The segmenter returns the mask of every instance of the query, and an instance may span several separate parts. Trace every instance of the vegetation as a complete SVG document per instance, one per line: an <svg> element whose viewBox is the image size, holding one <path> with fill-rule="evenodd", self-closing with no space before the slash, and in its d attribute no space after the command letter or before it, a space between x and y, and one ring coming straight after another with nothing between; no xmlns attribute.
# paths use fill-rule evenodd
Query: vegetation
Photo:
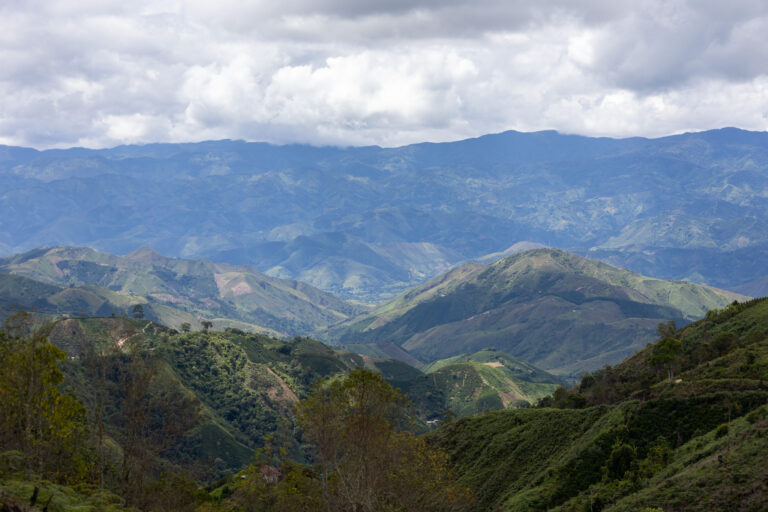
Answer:
<svg viewBox="0 0 768 512"><path fill-rule="evenodd" d="M672 332L666 322L659 327L661 339L619 365L585 375L574 389L559 388L551 397L541 401L538 408L502 411L458 420L429 435L431 443L448 451L461 481L477 492L477 510L596 510L631 511L657 507L666 510L761 510L768 497L764 486L765 472L756 460L768 447L768 299L732 304L709 315L705 319ZM669 372L672 364L677 374L670 383Z"/></svg>
<svg viewBox="0 0 768 512"><path fill-rule="evenodd" d="M3 445L0 449L8 451L17 451L23 454L24 469L61 483L80 481L86 477L92 454L88 449L88 427L85 407L74 397L60 391L59 386L65 378L57 364L65 358L65 353L51 344L40 334L31 330L28 314L21 312L9 318L4 331L0 331L0 428L3 433Z"/></svg>
<svg viewBox="0 0 768 512"><path fill-rule="evenodd" d="M465 416L493 410L514 407L527 407L553 392L563 381L559 378L514 357L494 349L487 349L473 354L464 354L435 362L421 367L425 374L405 380L392 380L400 387L407 392L418 408L425 412L433 411L437 413L433 419L442 420L446 416Z"/></svg>
<svg viewBox="0 0 768 512"><path fill-rule="evenodd" d="M140 318L68 319L37 327L32 316L21 313L10 317L0 337L0 419L5 436L0 442L0 504L23 506L33 500L54 510L167 510L200 511L377 510L626 511L660 508L664 510L760 510L766 499L762 458L768 447L768 299L732 303L681 329L665 321L658 325L659 340L620 364L587 374L571 389L561 386L534 406L454 418L445 403L473 403L458 413L481 412L483 407L500 407L503 386L556 385L548 374L493 348L426 366L426 375L400 362L334 350L312 339L299 337L286 341L236 330L179 333ZM441 426L422 437L425 419L442 418ZM387 379L414 397L415 407L408 407L405 393L392 388Z"/></svg>
<svg viewBox="0 0 768 512"><path fill-rule="evenodd" d="M322 387L317 379L351 369L342 362L353 354L333 352L317 342L299 337L289 344L239 331L174 334L149 322L129 318L69 320L32 330L28 314L12 316L0 336L0 425L7 434L0 442L0 504L20 506L32 497L52 500L54 510L67 510L76 503L85 510L120 510L127 505L143 510L193 510L197 508L247 510L391 510L463 510L469 501L468 490L452 485L445 457L409 432L416 417L406 413L404 396L390 387L379 372L358 368L345 378L333 378ZM208 494L195 482L226 474L221 470L242 468L261 445L261 458L228 487L231 491ZM297 424L301 433L296 438L286 420L298 402ZM46 333L78 356L71 356L46 340ZM318 365L318 373L298 362ZM299 403L295 390L308 398ZM96 343L88 336L105 336ZM121 344L110 342L109 336L117 337ZM209 459L214 454L228 461ZM62 393L65 382L70 392Z"/></svg>
<svg viewBox="0 0 768 512"><path fill-rule="evenodd" d="M284 460L280 468L270 465L275 455L267 450L258 465L254 465L242 474L242 481L235 485L230 497L220 506L210 506L205 510L274 511L315 511L370 512L395 510L420 512L465 510L471 503L471 495L468 489L455 485L448 470L447 459L441 451L428 448L423 439L417 438L406 429L408 421L404 396L392 388L378 373L358 367L342 380L336 380L319 387L297 406L297 421L302 431L301 436L311 447L312 466L304 466Z"/></svg>

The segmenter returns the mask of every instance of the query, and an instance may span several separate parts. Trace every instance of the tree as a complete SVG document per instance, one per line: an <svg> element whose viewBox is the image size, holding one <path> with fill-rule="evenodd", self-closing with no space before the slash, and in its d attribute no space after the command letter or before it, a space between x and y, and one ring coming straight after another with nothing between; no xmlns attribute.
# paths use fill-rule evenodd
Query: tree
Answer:
<svg viewBox="0 0 768 512"><path fill-rule="evenodd" d="M48 342L40 332L32 332L29 316L23 311L9 317L4 331L0 331L0 435L0 451L19 450L24 454L28 469L57 481L72 482L82 481L86 478L90 455L87 426L87 413L85 407L73 397L60 392L59 386L65 377L57 364L67 356L62 350Z"/></svg>
<svg viewBox="0 0 768 512"><path fill-rule="evenodd" d="M667 370L669 381L672 382L674 375L674 370L676 361L683 352L683 347L681 342L675 338L667 337L656 343L649 360L649 364L654 367L663 367Z"/></svg>
<svg viewBox="0 0 768 512"><path fill-rule="evenodd" d="M145 497L145 486L159 457L178 455L179 443L188 431L198 423L199 409L196 399L187 396L170 382L160 380L168 377L159 372L158 361L142 350L141 340L133 338L129 340L128 353L121 356L116 369L120 394L123 398L121 448L123 454L121 468L122 494L130 505L141 505Z"/></svg>
<svg viewBox="0 0 768 512"><path fill-rule="evenodd" d="M191 328L191 327L190 323L186 322L183 322L180 326L182 332L186 333L190 332Z"/></svg>
<svg viewBox="0 0 768 512"><path fill-rule="evenodd" d="M672 319L667 322L660 322L657 326L657 333L661 339L669 337L673 339L676 334L677 328L675 323Z"/></svg>
<svg viewBox="0 0 768 512"><path fill-rule="evenodd" d="M144 309L142 305L141 304L137 304L133 306L132 311L132 315L134 319L143 319L144 317Z"/></svg>
<svg viewBox="0 0 768 512"><path fill-rule="evenodd" d="M203 329L203 331L207 333L209 329L213 326L213 323L212 322L207 320L204 320L200 322Z"/></svg>
<svg viewBox="0 0 768 512"><path fill-rule="evenodd" d="M388 510L417 511L441 511L464 510L470 502L469 491L453 484L449 474L447 457L441 452L430 450L424 441L402 428L408 424L405 398L398 390L394 390L379 374L358 367L343 380L336 380L318 389L307 399L297 406L297 420L306 438L314 446L314 458L317 463L324 504L328 511L370 512Z"/></svg>

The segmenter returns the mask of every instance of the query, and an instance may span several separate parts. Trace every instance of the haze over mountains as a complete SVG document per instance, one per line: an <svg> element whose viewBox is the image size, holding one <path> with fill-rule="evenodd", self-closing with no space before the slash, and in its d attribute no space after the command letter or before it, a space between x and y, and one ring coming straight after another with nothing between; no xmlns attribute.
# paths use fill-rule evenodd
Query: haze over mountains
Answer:
<svg viewBox="0 0 768 512"><path fill-rule="evenodd" d="M170 256L199 257L236 264L249 263L269 275L302 280L345 297L379 301L465 261L502 251L523 241L564 248L654 277L692 280L756 295L766 294L768 266L768 134L724 129L653 139L610 139L563 135L555 132L520 133L510 132L450 143L413 145L397 148L323 148L224 141L189 144L155 144L99 150L78 149L41 151L12 147L0 147L0 253L11 254L42 246L83 245L123 255L145 245Z"/></svg>

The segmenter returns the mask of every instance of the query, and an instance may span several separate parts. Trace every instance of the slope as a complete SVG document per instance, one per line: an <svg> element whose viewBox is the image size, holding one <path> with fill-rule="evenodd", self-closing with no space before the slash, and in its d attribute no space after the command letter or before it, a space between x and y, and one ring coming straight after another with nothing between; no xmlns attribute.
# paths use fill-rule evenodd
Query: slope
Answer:
<svg viewBox="0 0 768 512"><path fill-rule="evenodd" d="M493 349L488 349L472 354L465 354L434 362L421 368L425 374L408 382L396 382L408 394L418 409L440 412L438 419L443 419L446 413L462 417L497 409L520 407L527 407L553 392L562 382L559 378L514 357Z"/></svg>
<svg viewBox="0 0 768 512"><path fill-rule="evenodd" d="M768 449L768 337L768 301L763 299L730 306L671 334L682 340L683 350L674 362L678 377L671 383L664 369L651 364L662 343L655 343L613 368L608 368L583 378L579 386L569 391L559 390L548 403L561 407L582 407L559 409L546 408L500 411L456 421L432 434L431 441L449 451L463 482L475 488L478 497L477 510L521 511L589 510L626 511L653 509L684 511L730 510L763 510L768 497L765 467L760 461Z"/></svg>
<svg viewBox="0 0 768 512"><path fill-rule="evenodd" d="M92 293L103 295L110 291L108 302L121 306L127 303L147 303L155 319L177 328L184 321L197 325L197 317L209 318L220 328L227 326L254 327L264 331L289 335L302 334L344 319L361 309L306 284L265 276L251 267L212 263L206 261L167 258L147 248L141 248L125 256L116 256L86 248L59 247L32 251L0 260L0 272L26 277L46 284L75 289L79 293L89 285ZM84 311L92 315L104 315L115 311L90 308Z"/></svg>
<svg viewBox="0 0 768 512"><path fill-rule="evenodd" d="M511 256L486 266L473 263L460 267L406 292L367 313L331 328L319 336L343 343L393 341L423 360L428 361L493 347L558 374L574 374L619 361L653 339L656 326L660 321L673 320L681 324L699 318L709 309L723 306L744 296L704 286L649 278L558 250L539 249Z"/></svg>
<svg viewBox="0 0 768 512"><path fill-rule="evenodd" d="M395 360L376 359L342 351L335 351L312 339L299 337L287 342L268 336L248 333L232 328L222 331L177 333L149 320L118 318L74 318L57 321L44 328L50 341L64 350L68 356L65 368L67 384L91 411L98 410L99 393L106 393L109 415L105 418L110 436L119 444L123 437L126 384L137 360L152 370L148 397L187 397L200 414L183 440L167 452L170 463L182 464L199 478L210 478L223 472L241 469L268 435L284 435L285 421L293 415L293 405L308 393L317 381L333 378L361 365L379 372L387 379L410 379L420 375L421 371ZM303 458L299 445L292 441L288 446L296 457Z"/></svg>

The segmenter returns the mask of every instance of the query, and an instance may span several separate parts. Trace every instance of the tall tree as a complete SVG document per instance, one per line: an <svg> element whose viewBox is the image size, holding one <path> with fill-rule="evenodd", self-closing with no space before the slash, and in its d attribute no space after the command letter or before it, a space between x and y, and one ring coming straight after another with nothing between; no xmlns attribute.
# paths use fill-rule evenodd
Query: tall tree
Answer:
<svg viewBox="0 0 768 512"><path fill-rule="evenodd" d="M359 367L344 379L335 381L317 390L297 407L297 419L307 439L315 448L315 458L321 474L321 486L325 508L330 511L371 512L389 510L416 511L447 511L464 509L469 503L468 491L451 483L446 457L441 453L429 450L424 441L402 428L407 425L405 397L393 388L377 373Z"/></svg>
<svg viewBox="0 0 768 512"><path fill-rule="evenodd" d="M649 360L650 365L657 368L662 367L667 370L669 381L672 382L674 375L675 365L679 357L683 352L683 345L679 340L670 337L666 337L655 344Z"/></svg>
<svg viewBox="0 0 768 512"><path fill-rule="evenodd" d="M162 381L162 376L158 369L159 362L143 350L141 337L133 337L126 342L128 352L122 356L119 368L118 385L124 400L123 406L122 443L123 454L122 467L122 479L123 495L130 505L142 505L146 485L156 468L155 462L161 457L173 457L173 453L184 436L198 421L199 405L195 399L184 395L171 384Z"/></svg>
<svg viewBox="0 0 768 512"><path fill-rule="evenodd" d="M58 481L76 482L86 479L90 458L87 423L87 413L84 406L72 396L62 393L59 388L64 376L57 364L67 356L62 350L53 345L39 332L33 332L28 314L21 312L9 317L4 331L0 331L0 431L4 432L0 439L0 450L18 450L23 453L29 470Z"/></svg>
<svg viewBox="0 0 768 512"><path fill-rule="evenodd" d="M133 306L132 310L132 314L133 318L138 319L143 319L145 315L144 310L142 304L137 304Z"/></svg>

